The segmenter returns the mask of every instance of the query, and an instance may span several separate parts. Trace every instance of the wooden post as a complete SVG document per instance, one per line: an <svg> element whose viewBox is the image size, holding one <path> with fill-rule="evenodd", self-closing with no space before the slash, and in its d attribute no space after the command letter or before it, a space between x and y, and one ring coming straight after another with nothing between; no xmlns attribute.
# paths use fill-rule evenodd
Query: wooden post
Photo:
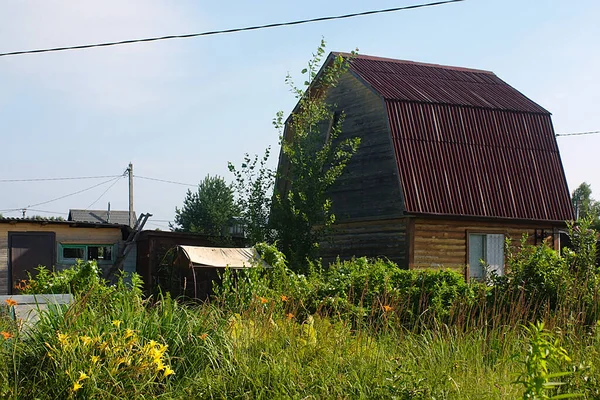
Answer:
<svg viewBox="0 0 600 400"><path fill-rule="evenodd" d="M133 193L133 164L129 163L128 171L129 185L129 226L133 228L135 222L134 219L134 214Z"/></svg>

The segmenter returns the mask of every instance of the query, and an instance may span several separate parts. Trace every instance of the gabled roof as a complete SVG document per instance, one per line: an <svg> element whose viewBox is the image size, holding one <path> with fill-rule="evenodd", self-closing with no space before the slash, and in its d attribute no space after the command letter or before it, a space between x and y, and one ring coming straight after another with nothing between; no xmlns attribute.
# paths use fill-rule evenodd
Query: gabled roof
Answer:
<svg viewBox="0 0 600 400"><path fill-rule="evenodd" d="M382 98L386 108L404 202L404 213L411 214L450 215L548 221L562 221L574 218L567 185L549 112L488 71L358 55L350 59L350 72Z"/></svg>
<svg viewBox="0 0 600 400"><path fill-rule="evenodd" d="M68 221L95 223L129 225L129 212L125 211L111 210L110 213L106 210L90 210L73 209L69 210ZM134 220L132 224L137 220L136 214L134 212Z"/></svg>

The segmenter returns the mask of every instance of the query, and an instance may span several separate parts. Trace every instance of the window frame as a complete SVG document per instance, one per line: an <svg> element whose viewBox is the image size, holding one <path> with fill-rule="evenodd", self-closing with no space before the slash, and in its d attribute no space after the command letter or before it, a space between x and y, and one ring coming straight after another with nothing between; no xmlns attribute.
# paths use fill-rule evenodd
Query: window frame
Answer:
<svg viewBox="0 0 600 400"><path fill-rule="evenodd" d="M104 243L58 243L57 248L58 246L57 257L58 264L75 264L78 258L65 258L63 255L63 250L66 248L83 248L84 252L83 256L80 260L88 261L89 251L89 247L104 247L111 248L111 260L101 259L94 260L99 264L114 264L116 257L116 244Z"/></svg>
<svg viewBox="0 0 600 400"><path fill-rule="evenodd" d="M466 230L466 270L465 276L468 280L473 279L480 280L485 278L485 271L486 270L482 271L482 277L476 277L472 276L471 272L471 268L470 259L471 254L470 235L484 235L484 243L485 257L484 261L488 264L487 245L487 236L492 235L503 235L503 240L502 242L503 244L509 236L505 229L491 228L487 229ZM504 243L503 245L502 250L503 256L503 260L501 268L501 276L505 275L506 259L506 255L504 247Z"/></svg>

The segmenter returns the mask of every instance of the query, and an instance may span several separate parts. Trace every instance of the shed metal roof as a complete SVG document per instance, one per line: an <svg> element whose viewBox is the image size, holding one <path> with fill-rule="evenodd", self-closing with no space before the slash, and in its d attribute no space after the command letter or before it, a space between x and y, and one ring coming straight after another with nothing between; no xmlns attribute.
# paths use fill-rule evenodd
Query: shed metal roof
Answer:
<svg viewBox="0 0 600 400"><path fill-rule="evenodd" d="M382 97L386 108L404 201L405 213L412 214L452 215L553 221L562 221L574 218L568 189L549 112L488 71L396 60L358 55L351 60L350 71Z"/></svg>
<svg viewBox="0 0 600 400"><path fill-rule="evenodd" d="M106 228L117 228L121 229L123 226L122 224L91 222L82 222L76 221L62 220L46 218L29 218L7 217L0 217L0 223L17 224L27 223L31 224L50 225L65 225L73 227L83 227Z"/></svg>
<svg viewBox="0 0 600 400"><path fill-rule="evenodd" d="M225 248L211 247L189 246L178 246L183 249L190 261L194 267L210 267L240 269L249 268L259 264L267 266L258 255L254 248Z"/></svg>
<svg viewBox="0 0 600 400"><path fill-rule="evenodd" d="M68 221L96 223L107 223L114 224L129 225L129 211L110 210L110 215L107 210L91 210L69 209ZM132 224L138 219L134 211L134 220Z"/></svg>

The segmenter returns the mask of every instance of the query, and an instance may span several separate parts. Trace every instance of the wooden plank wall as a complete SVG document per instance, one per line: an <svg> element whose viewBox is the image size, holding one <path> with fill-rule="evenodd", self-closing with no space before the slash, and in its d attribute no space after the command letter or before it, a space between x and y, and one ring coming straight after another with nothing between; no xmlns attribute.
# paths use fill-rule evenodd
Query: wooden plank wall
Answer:
<svg viewBox="0 0 600 400"><path fill-rule="evenodd" d="M339 140L359 136L361 140L361 144L342 175L328 193L332 201L336 222L327 239L321 244L320 252L324 265L334 261L339 256L341 260L364 256L373 257L386 257L404 267L408 267L407 259L406 220L403 216L402 205L402 197L393 147L390 136L386 110L383 100L351 73L346 73L335 88L328 95L327 100L339 112L343 111L346 116Z"/></svg>
<svg viewBox="0 0 600 400"><path fill-rule="evenodd" d="M8 232L56 232L56 243L83 244L113 244L118 242L122 239L121 228L94 228L72 227L68 225L50 224L45 224L41 222L24 223L20 222L15 224L5 223L0 224L0 294L7 294L9 278L8 273Z"/></svg>
<svg viewBox="0 0 600 400"><path fill-rule="evenodd" d="M385 257L403 267L407 268L407 218L400 219L363 221L336 224L333 231L326 241L320 244L321 255L324 266L335 261L338 256L343 260L364 256L371 257Z"/></svg>
<svg viewBox="0 0 600 400"><path fill-rule="evenodd" d="M402 198L396 163L388 126L387 114L383 100L375 94L352 74L346 73L335 88L328 94L327 101L336 105L335 109L344 112L346 117L342 127L342 132L338 140L355 137L361 137L361 143L357 152L350 161L341 177L336 182L329 192L337 221L348 222L358 219L389 219L403 216L402 209Z"/></svg>
<svg viewBox="0 0 600 400"><path fill-rule="evenodd" d="M467 233L501 233L511 238L513 245L518 245L524 233L529 235L529 243L534 244L535 229L544 229L552 233L553 226L549 224L521 223L513 223L489 221L475 221L432 218L415 218L413 232L413 251L410 257L410 268L436 269L443 268L452 268L464 274L467 261Z"/></svg>

